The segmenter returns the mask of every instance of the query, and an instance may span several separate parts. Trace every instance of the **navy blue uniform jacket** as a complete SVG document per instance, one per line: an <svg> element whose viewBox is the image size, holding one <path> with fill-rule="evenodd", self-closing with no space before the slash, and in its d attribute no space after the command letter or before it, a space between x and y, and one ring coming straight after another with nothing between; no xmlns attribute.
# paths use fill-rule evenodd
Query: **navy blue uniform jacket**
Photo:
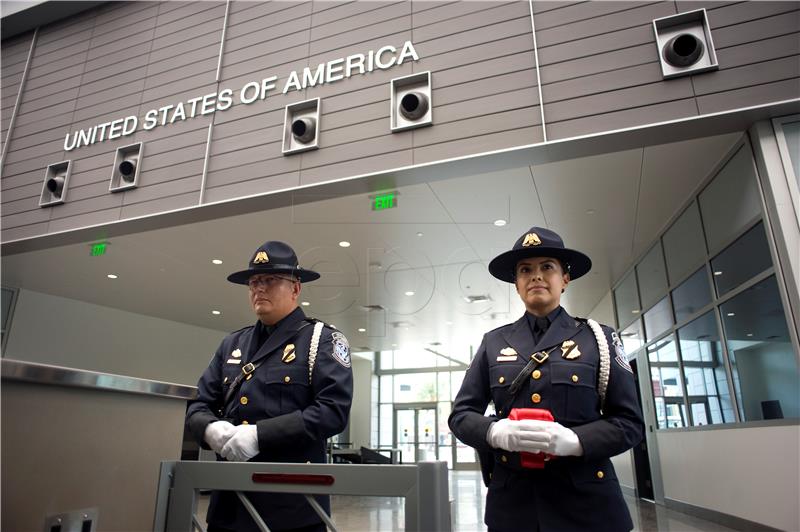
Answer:
<svg viewBox="0 0 800 532"><path fill-rule="evenodd" d="M610 458L631 448L642 439L643 425L633 377L623 353L619 358L612 340L612 329L603 326L610 352L610 374L605 402L602 412L598 393L599 353L595 336L585 320L575 320L563 308L536 345L526 317L487 333L466 374L449 419L449 426L458 439L480 451L490 452L495 461L486 501L485 523L492 529L514 531L627 531L633 528ZM510 385L534 353L553 348L549 357L523 385L512 403L511 408L540 408L550 410L555 420L576 432L584 450L582 457L557 457L546 462L544 469L525 469L520 466L520 454L492 448L485 439L491 422L509 416L506 410L494 416L484 416L487 406L492 400L499 410L508 402ZM563 358L561 346L567 339L575 342L581 355L573 359ZM514 360L508 360L511 347L518 354Z"/></svg>
<svg viewBox="0 0 800 532"><path fill-rule="evenodd" d="M259 349L255 340L257 326L250 326L228 335L222 342L198 383L198 398L190 403L187 412L187 424L196 441L208 450L203 434L209 423L225 418L234 424L257 424L259 453L249 461L256 462L324 463L326 459L326 439L343 431L347 424L352 397L352 373L347 342L342 334L327 326L323 328L310 384L308 357L313 328L313 324L298 307L279 323ZM271 493L247 493L248 497L271 530L297 528L322 522L302 495ZM208 512L208 523L238 531L258 531L256 525L233 492L213 492ZM243 365L263 354L267 355L250 379L245 380L224 411L222 402L228 385L240 373ZM288 344L293 344L295 357L291 362L281 361ZM329 497L317 496L318 502L330 513Z"/></svg>

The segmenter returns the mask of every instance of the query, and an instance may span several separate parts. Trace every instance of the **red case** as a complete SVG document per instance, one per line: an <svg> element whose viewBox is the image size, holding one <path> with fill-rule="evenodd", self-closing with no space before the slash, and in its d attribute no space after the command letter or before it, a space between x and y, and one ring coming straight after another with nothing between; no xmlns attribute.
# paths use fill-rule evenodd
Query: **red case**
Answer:
<svg viewBox="0 0 800 532"><path fill-rule="evenodd" d="M509 414L508 419L515 420L532 420L555 421L550 411L545 409L529 408L513 408ZM544 453L535 453L521 452L521 464L523 468L541 469L545 467L545 462L552 456Z"/></svg>

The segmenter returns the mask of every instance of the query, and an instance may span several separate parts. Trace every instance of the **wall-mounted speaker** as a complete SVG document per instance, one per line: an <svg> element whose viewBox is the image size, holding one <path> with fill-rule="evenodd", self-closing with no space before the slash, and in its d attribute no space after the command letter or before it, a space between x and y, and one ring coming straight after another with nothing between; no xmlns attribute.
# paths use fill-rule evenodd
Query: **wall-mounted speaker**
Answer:
<svg viewBox="0 0 800 532"><path fill-rule="evenodd" d="M319 141L321 102L320 98L316 98L288 105L285 109L285 115L282 154L287 155L319 148Z"/></svg>
<svg viewBox="0 0 800 532"><path fill-rule="evenodd" d="M143 142L133 144L118 148L116 151L109 188L109 192L117 192L137 187L143 153Z"/></svg>
<svg viewBox="0 0 800 532"><path fill-rule="evenodd" d="M431 74L430 71L394 79L390 81L391 99L390 129L394 132L432 125L432 114L433 108L432 101Z"/></svg>
<svg viewBox="0 0 800 532"><path fill-rule="evenodd" d="M64 203L68 187L72 166L70 161L63 161L61 162L52 164L47 166L42 191L40 198L39 206L44 207Z"/></svg>
<svg viewBox="0 0 800 532"><path fill-rule="evenodd" d="M653 20L654 32L663 76L665 79L704 72L718 69L718 64L705 8Z"/></svg>

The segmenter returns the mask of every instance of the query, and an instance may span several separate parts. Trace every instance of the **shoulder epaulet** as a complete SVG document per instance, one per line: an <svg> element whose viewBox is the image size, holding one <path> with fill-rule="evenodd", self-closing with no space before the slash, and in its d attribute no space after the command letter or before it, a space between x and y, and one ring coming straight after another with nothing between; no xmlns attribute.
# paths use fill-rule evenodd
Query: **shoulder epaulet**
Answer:
<svg viewBox="0 0 800 532"><path fill-rule="evenodd" d="M334 331L339 331L336 327L328 323L323 321L316 318L308 317L304 319L313 325L317 323L322 323L323 327L330 329Z"/></svg>
<svg viewBox="0 0 800 532"><path fill-rule="evenodd" d="M510 327L514 325L513 321L512 323L505 324L495 328L487 332L486 334Z"/></svg>
<svg viewBox="0 0 800 532"><path fill-rule="evenodd" d="M253 325L249 325L241 328L230 333L229 332L229 336L237 333L242 332L248 329L252 329L254 327Z"/></svg>

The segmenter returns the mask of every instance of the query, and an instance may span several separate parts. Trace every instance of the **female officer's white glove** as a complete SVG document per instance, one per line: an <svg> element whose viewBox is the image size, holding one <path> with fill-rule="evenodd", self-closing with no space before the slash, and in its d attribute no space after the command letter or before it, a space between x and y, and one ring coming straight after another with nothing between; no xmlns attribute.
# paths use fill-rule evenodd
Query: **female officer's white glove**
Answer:
<svg viewBox="0 0 800 532"><path fill-rule="evenodd" d="M236 431L223 447L220 454L229 461L246 461L258 454L259 450L257 429L256 425L240 425L235 427Z"/></svg>
<svg viewBox="0 0 800 532"><path fill-rule="evenodd" d="M204 439L211 449L218 453L219 453L227 441L233 436L236 431L236 427L229 422L220 420L208 424L204 433Z"/></svg>
<svg viewBox="0 0 800 532"><path fill-rule="evenodd" d="M534 453L543 452L556 456L583 456L583 449L576 433L570 429L556 422L533 420L514 420L502 419L497 422L491 424L487 434L487 442L494 447L514 452L529 452Z"/></svg>

